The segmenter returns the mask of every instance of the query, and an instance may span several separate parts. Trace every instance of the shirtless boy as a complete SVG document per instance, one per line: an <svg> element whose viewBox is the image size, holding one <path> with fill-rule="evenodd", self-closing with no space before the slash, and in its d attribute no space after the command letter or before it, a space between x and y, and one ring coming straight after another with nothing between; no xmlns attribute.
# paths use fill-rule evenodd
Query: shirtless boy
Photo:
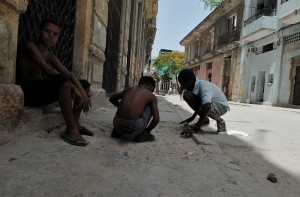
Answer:
<svg viewBox="0 0 300 197"><path fill-rule="evenodd" d="M154 141L155 137L150 132L156 127L160 120L157 102L157 99L153 92L155 88L155 81L152 77L148 76L143 76L139 81L138 86L131 87L110 97L109 101L118 108L113 121L114 128L111 137L121 138L138 142ZM152 118L151 122L150 122L151 116ZM148 125L149 122L151 123Z"/></svg>
<svg viewBox="0 0 300 197"><path fill-rule="evenodd" d="M56 21L49 19L42 23L40 27L39 43L26 42L25 49L18 53L18 71L20 84L24 92L25 106L43 106L58 101L66 124L66 128L65 132L61 133L61 138L71 145L84 146L89 143L80 135L93 135L93 133L79 124L79 118L82 111L87 112L91 106L91 102L89 96L89 89L91 84L85 80L80 80L63 65L53 52L48 49L56 44L59 38L60 31L60 27ZM47 76L45 77L42 73L43 73ZM77 99L72 100L76 97Z"/></svg>

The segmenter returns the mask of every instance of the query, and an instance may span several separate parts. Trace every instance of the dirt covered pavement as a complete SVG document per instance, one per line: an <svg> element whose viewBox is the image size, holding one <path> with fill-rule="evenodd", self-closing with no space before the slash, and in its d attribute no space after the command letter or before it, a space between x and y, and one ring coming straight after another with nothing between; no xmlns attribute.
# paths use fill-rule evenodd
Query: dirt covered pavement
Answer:
<svg viewBox="0 0 300 197"><path fill-rule="evenodd" d="M214 133L215 126L212 120L210 126L204 128L205 134L195 134L193 138L187 139L180 138L179 135L183 128L177 123L192 114L184 102L179 100L179 96L170 96L166 97L158 96L161 121L159 125L153 132L156 137L156 141L138 144L110 138L112 127L112 119L116 109L110 105L105 108L99 108L83 116L82 121L83 125L95 132L95 137L84 137L91 143L85 147L78 147L67 144L59 138L59 133L64 130L64 126L57 126L48 133L42 130L36 131L32 128L26 134L0 146L0 185L1 196L124 196L132 197L139 196L230 196L297 196L299 182L296 177L289 176L285 171L262 159L262 157L253 151L253 146L247 145L234 136L219 136ZM274 172L278 179L278 183L272 183L266 179L268 172Z"/></svg>

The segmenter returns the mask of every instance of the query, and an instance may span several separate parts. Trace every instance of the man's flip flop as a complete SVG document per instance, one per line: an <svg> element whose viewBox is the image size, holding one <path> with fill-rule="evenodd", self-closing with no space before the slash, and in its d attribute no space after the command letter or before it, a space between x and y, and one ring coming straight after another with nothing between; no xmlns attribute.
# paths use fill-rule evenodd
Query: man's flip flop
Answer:
<svg viewBox="0 0 300 197"><path fill-rule="evenodd" d="M85 146L90 142L85 141L85 139L79 134L69 134L65 132L61 132L63 133L60 133L60 137L66 142L72 145L79 146Z"/></svg>
<svg viewBox="0 0 300 197"><path fill-rule="evenodd" d="M79 131L80 134L82 135L93 136L94 134L94 133L83 126L82 127Z"/></svg>
<svg viewBox="0 0 300 197"><path fill-rule="evenodd" d="M189 132L193 129L186 129L180 133L180 137L185 138L190 138L192 136L193 132Z"/></svg>

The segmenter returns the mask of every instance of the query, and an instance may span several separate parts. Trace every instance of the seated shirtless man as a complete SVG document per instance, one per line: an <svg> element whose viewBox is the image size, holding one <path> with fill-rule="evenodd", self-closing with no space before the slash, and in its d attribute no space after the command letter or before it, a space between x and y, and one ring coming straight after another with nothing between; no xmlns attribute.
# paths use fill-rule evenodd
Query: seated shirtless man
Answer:
<svg viewBox="0 0 300 197"><path fill-rule="evenodd" d="M49 49L57 43L60 31L60 27L56 21L50 19L43 22L40 27L40 33L38 43L27 42L24 49L18 53L18 72L19 82L24 92L25 106L43 106L58 101L66 124L66 128L65 132L61 133L61 138L71 145L85 146L89 143L80 134L93 136L93 133L79 124L79 118L82 111L87 112L91 106L91 102L89 96L90 83L85 80L80 80L63 65L53 52Z"/></svg>
<svg viewBox="0 0 300 197"><path fill-rule="evenodd" d="M109 101L118 108L113 121L114 128L111 137L121 138L138 142L154 141L155 137L150 132L156 127L160 120L157 102L157 99L153 92L155 88L155 81L152 77L148 76L143 76L139 81L138 86L131 87L110 97ZM153 119L150 123L151 117Z"/></svg>

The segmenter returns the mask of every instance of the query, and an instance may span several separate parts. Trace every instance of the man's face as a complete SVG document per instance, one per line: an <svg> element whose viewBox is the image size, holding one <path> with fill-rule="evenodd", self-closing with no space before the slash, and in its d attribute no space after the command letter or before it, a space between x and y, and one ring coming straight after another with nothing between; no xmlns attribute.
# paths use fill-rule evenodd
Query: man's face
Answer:
<svg viewBox="0 0 300 197"><path fill-rule="evenodd" d="M194 81L193 80L189 80L187 81L181 82L181 84L184 88L185 89L191 91L194 89Z"/></svg>
<svg viewBox="0 0 300 197"><path fill-rule="evenodd" d="M50 47L54 46L57 42L59 37L59 32L60 28L56 25L51 23L47 23L42 27L40 35L40 40L45 46Z"/></svg>

